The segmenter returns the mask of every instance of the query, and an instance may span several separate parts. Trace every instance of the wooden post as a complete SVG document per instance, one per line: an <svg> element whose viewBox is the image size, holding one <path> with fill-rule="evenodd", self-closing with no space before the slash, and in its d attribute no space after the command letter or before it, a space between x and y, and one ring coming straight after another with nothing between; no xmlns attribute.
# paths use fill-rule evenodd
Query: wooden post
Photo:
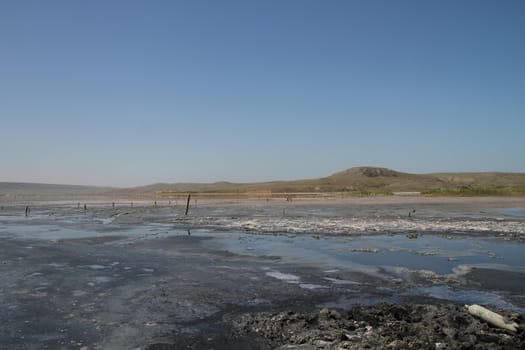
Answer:
<svg viewBox="0 0 525 350"><path fill-rule="evenodd" d="M191 193L188 193L187 202L185 213L186 216L188 214L189 206L190 203Z"/></svg>

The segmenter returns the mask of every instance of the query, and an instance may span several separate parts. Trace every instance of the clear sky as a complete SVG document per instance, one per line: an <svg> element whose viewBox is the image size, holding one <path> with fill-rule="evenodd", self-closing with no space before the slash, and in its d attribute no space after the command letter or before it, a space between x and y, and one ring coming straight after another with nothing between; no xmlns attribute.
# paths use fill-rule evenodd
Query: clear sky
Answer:
<svg viewBox="0 0 525 350"><path fill-rule="evenodd" d="M44 1L6 0L0 2L0 181L35 182L127 186L163 182L256 181L321 177L353 166L364 165L383 166L406 172L497 171L525 172L525 0L382 1L264 0L110 1Z"/></svg>

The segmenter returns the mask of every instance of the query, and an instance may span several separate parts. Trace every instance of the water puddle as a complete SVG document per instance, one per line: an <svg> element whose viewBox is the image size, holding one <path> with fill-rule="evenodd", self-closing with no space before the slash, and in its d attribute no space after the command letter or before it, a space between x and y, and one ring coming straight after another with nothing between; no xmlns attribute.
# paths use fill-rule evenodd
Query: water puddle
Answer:
<svg viewBox="0 0 525 350"><path fill-rule="evenodd" d="M481 303L488 304L501 309L512 309L525 315L525 308L520 308L510 303L506 302L502 296L492 292L472 290L460 290L454 289L448 286L433 286L431 287L419 288L407 291L404 295L422 295L445 300L451 300L463 304L470 304Z"/></svg>
<svg viewBox="0 0 525 350"><path fill-rule="evenodd" d="M500 295L492 292L472 290L464 290L454 289L448 286L432 286L434 287L417 288L411 289L391 295L377 296L368 296L342 297L337 300L317 305L321 307L349 309L357 305L362 305L367 306L376 305L380 303L399 303L412 301L415 296L422 296L451 301L462 305L478 304L489 305L496 308L503 309L511 309L515 312L525 314L525 309L508 302Z"/></svg>
<svg viewBox="0 0 525 350"><path fill-rule="evenodd" d="M109 227L113 225L109 222L99 220L98 225L92 225L64 226L64 221L57 224L48 223L44 224L18 223L10 223L4 224L0 234L9 235L25 239L59 240L66 239L75 239L95 237L122 236L138 239L143 239L152 238L158 235L166 235L171 226L164 224L157 224L137 225L131 228Z"/></svg>
<svg viewBox="0 0 525 350"><path fill-rule="evenodd" d="M429 235L420 236L416 239L410 239L403 235L386 235L343 237L326 237L320 238L308 235L275 236L265 235L250 235L239 232L215 232L195 229L192 234L198 236L210 236L227 250L237 254L260 256L277 256L285 261L307 263L319 266L328 266L334 268L354 268L371 269L392 267L434 271L439 274L451 274L454 268L465 265L478 265L493 266L498 269L507 267L525 270L525 261L522 256L525 252L525 245L491 238L478 238L470 237L449 239L445 237Z"/></svg>
<svg viewBox="0 0 525 350"><path fill-rule="evenodd" d="M497 210L498 213L505 216L516 217L521 218L525 218L525 208L503 208Z"/></svg>
<svg viewBox="0 0 525 350"><path fill-rule="evenodd" d="M280 280L284 281L288 283L299 283L300 281L300 277L295 275L291 274L282 273L277 271L268 271L270 272L266 272L266 275L274 278Z"/></svg>

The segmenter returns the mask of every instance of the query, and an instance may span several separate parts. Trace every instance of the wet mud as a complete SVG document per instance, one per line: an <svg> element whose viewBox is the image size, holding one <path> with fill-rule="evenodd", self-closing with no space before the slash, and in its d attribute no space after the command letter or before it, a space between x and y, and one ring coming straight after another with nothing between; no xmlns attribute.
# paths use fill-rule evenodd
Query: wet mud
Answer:
<svg viewBox="0 0 525 350"><path fill-rule="evenodd" d="M482 304L523 324L525 305L525 268L521 258L525 252L524 244L510 236L521 236L524 220L515 209L508 218L497 207L481 219L513 224L505 226L508 231L456 233L419 230L415 238L402 231L330 235L322 231L290 232L275 227L274 231L240 230L227 226L198 225L199 218L208 217L249 220L279 220L272 212L282 208L234 205L223 207L203 206L194 208L189 218L184 218L178 207L157 206L113 207L106 205L89 205L87 211L64 204L47 203L33 207L26 218L22 206L6 206L0 213L0 349L263 349L286 348L292 349L353 348L432 349L449 348L510 349L523 347L523 333L514 334L496 329L466 313L462 304ZM297 222L304 215L313 220L338 214L347 219L346 208L309 206L286 206ZM462 224L471 219L459 215L456 208L442 208L421 209L421 222L432 221L438 213L452 212ZM369 213L378 210L386 216L398 215L392 207L363 208Z"/></svg>

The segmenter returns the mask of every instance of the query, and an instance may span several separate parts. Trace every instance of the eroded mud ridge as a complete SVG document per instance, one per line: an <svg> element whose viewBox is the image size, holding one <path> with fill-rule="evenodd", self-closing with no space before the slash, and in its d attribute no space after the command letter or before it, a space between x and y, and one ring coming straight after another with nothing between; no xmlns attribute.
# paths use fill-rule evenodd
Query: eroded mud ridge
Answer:
<svg viewBox="0 0 525 350"><path fill-rule="evenodd" d="M525 240L525 218L523 201L508 202L477 202L472 200L465 203L419 203L371 204L326 204L321 205L293 203L285 204L258 204L241 207L233 205L219 206L209 206L203 205L192 209L192 215L175 217L173 221L175 225L220 229L237 230L262 234L275 233L314 233L328 235L372 234L377 233L428 233L451 234L460 233L491 234L514 240ZM506 205L516 206L510 208Z"/></svg>
<svg viewBox="0 0 525 350"><path fill-rule="evenodd" d="M273 233L277 232L290 233L302 233L306 232L337 235L360 233L365 234L380 232L385 233L409 233L413 232L440 233L454 233L458 232L479 233L494 233L514 239L525 240L525 224L522 220L472 219L464 218L458 219L444 218L427 219L399 218L329 218L287 217L194 217L188 218L184 217L174 220L176 224L200 227L229 229L260 233Z"/></svg>
<svg viewBox="0 0 525 350"><path fill-rule="evenodd" d="M261 347L287 349L406 349L525 349L525 337L523 331L517 334L491 327L484 322L470 315L460 306L449 304L438 305L422 304L381 304L368 307L355 307L349 310L322 309L317 312L301 313L291 312L246 314L233 321L235 331L238 336L250 335L259 341ZM507 312L506 317L522 322L520 315Z"/></svg>

